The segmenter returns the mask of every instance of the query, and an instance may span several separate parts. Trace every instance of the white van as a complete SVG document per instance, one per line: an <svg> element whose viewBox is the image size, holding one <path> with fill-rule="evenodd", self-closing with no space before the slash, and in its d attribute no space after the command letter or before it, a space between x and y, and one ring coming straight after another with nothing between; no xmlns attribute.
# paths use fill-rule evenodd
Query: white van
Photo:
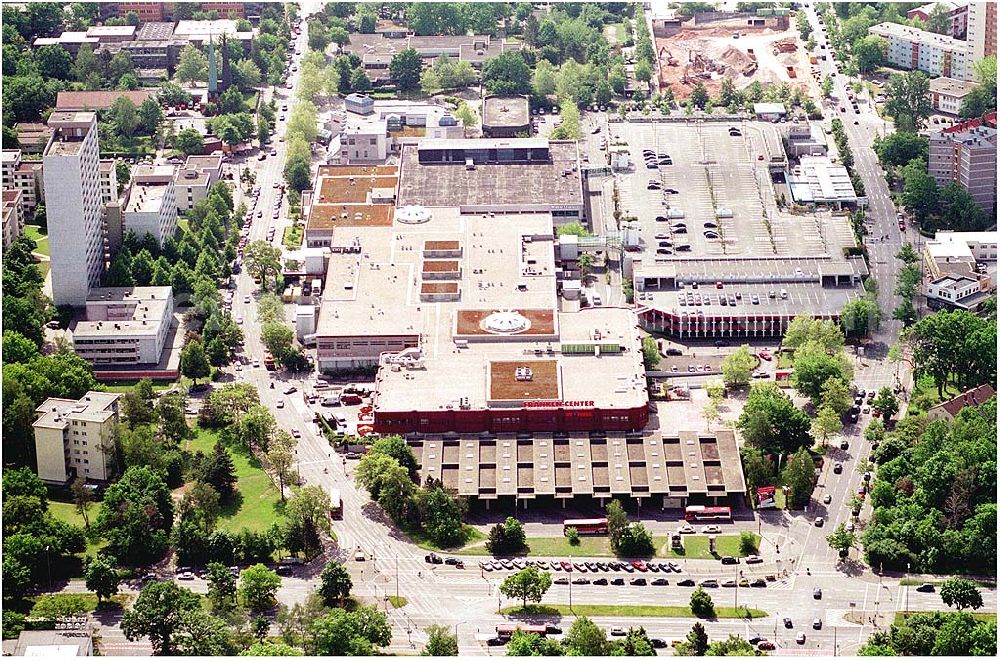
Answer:
<svg viewBox="0 0 1000 661"><path fill-rule="evenodd" d="M788 299L788 294L787 290L783 289L780 290L780 295L781 299Z"/></svg>
<svg viewBox="0 0 1000 661"><path fill-rule="evenodd" d="M592 297L592 302L594 306L601 306L602 304L602 299L600 295L600 294L595 293Z"/></svg>
<svg viewBox="0 0 1000 661"><path fill-rule="evenodd" d="M321 405L326 407L329 406L340 406L341 404L339 395L332 397L326 397L322 399Z"/></svg>

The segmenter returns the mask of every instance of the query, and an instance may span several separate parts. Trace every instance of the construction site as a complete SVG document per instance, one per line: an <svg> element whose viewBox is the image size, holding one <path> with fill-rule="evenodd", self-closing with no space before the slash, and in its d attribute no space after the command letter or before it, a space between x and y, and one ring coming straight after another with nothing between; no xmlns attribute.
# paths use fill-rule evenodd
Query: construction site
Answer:
<svg viewBox="0 0 1000 661"><path fill-rule="evenodd" d="M747 20L744 15L731 14L728 18L709 21L693 19L670 26L661 26L653 32L659 61L659 83L661 91L670 86L676 99L682 101L688 97L695 84L702 82L711 96L716 98L724 78L732 79L737 89L743 89L756 81L763 85L785 83L802 87L804 92L814 93L809 54L799 40L796 29L786 21L778 23Z"/></svg>

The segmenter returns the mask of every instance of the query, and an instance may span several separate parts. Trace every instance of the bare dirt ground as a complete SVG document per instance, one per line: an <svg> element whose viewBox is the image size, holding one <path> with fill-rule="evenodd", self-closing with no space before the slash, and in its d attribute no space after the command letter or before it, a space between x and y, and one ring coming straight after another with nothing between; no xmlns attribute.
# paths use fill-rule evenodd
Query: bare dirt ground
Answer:
<svg viewBox="0 0 1000 661"><path fill-rule="evenodd" d="M762 84L785 83L802 87L804 91L814 93L808 55L793 26L783 31L766 28L751 29L745 26L716 23L710 26L696 27L685 27L671 37L655 39L659 61L661 90L670 85L677 100L687 99L695 83L701 80L712 97L717 95L723 78L730 77L739 90L756 81ZM774 44L780 41L789 41L797 45L794 51L773 53ZM753 49L758 67L748 76L743 71L753 60L748 54L748 49ZM796 77L789 77L787 66L792 66ZM738 31L740 37L733 38ZM672 60L677 64L668 64Z"/></svg>

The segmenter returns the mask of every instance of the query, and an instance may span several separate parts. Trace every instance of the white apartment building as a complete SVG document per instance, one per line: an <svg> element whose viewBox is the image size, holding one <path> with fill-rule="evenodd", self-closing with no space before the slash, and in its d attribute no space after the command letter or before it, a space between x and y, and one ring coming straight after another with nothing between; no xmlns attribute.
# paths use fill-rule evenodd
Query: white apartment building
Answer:
<svg viewBox="0 0 1000 661"><path fill-rule="evenodd" d="M24 234L24 217L21 199L22 195L20 191L4 189L2 193L3 204L2 209L3 216L2 225L2 247L5 249Z"/></svg>
<svg viewBox="0 0 1000 661"><path fill-rule="evenodd" d="M99 177L99 159L97 117L93 112L57 112L51 114L47 124L55 130L43 154L43 172L47 196L46 207L48 223L53 297L55 305L84 306L89 289L98 285L105 266L105 238Z"/></svg>
<svg viewBox="0 0 1000 661"><path fill-rule="evenodd" d="M995 2L971 2L968 7L966 40L970 44L973 63L991 55L996 55L997 6Z"/></svg>
<svg viewBox="0 0 1000 661"><path fill-rule="evenodd" d="M990 295L990 277L975 277L968 275L948 273L927 283L925 293L929 307L933 309L947 308L973 311L977 310Z"/></svg>
<svg viewBox="0 0 1000 661"><path fill-rule="evenodd" d="M908 70L918 69L934 76L943 76L965 81L974 80L974 75L972 49L969 43L946 36L894 23L885 22L871 27L868 33L885 38L888 44L887 60L891 65Z"/></svg>
<svg viewBox="0 0 1000 661"><path fill-rule="evenodd" d="M175 233L177 226L177 205L175 197L175 167L168 165L143 165L136 168L133 174L132 185L122 214L123 232L133 232L141 241L147 234L151 234L161 248L166 239Z"/></svg>
<svg viewBox="0 0 1000 661"><path fill-rule="evenodd" d="M932 105L937 111L954 115L958 115L964 98L979 85L975 83L944 77L939 77L929 81L929 89Z"/></svg>
<svg viewBox="0 0 1000 661"><path fill-rule="evenodd" d="M188 157L184 165L175 174L175 196L178 211L183 212L189 210L200 201L206 198L210 187L221 178L222 170L222 157L218 155L200 156L193 155Z"/></svg>
<svg viewBox="0 0 1000 661"><path fill-rule="evenodd" d="M997 241L998 235L997 231L971 232L938 231L935 236L924 244L924 256L931 278L939 278L949 273L977 277L977 262L995 262L997 258Z"/></svg>
<svg viewBox="0 0 1000 661"><path fill-rule="evenodd" d="M95 366L157 364L164 348L173 318L172 287L114 287L92 289L86 303L86 321L78 321L72 332L74 349L77 354Z"/></svg>
<svg viewBox="0 0 1000 661"><path fill-rule="evenodd" d="M25 218L31 218L37 205L44 202L44 188L41 161L22 161L22 152L18 149L4 149L2 153L2 190L17 190L21 192L21 202Z"/></svg>
<svg viewBox="0 0 1000 661"><path fill-rule="evenodd" d="M118 184L116 166L115 161L110 159L100 160L99 167L99 176L102 205L107 205L117 201L118 197Z"/></svg>
<svg viewBox="0 0 1000 661"><path fill-rule="evenodd" d="M45 483L62 485L79 476L87 480L106 481L114 476L113 449L108 446L113 429L118 420L118 401L122 394L90 391L80 400L53 398L46 399L36 410L40 417L33 423L37 461L37 473Z"/></svg>

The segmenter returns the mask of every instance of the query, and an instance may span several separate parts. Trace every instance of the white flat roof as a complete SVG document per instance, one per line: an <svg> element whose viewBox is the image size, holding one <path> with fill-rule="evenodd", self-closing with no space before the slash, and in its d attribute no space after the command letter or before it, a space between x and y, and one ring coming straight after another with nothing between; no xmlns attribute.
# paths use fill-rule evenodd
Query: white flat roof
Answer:
<svg viewBox="0 0 1000 661"><path fill-rule="evenodd" d="M971 52L971 44L951 37L895 23L884 22L869 28L869 33L884 37L900 39L953 51Z"/></svg>

